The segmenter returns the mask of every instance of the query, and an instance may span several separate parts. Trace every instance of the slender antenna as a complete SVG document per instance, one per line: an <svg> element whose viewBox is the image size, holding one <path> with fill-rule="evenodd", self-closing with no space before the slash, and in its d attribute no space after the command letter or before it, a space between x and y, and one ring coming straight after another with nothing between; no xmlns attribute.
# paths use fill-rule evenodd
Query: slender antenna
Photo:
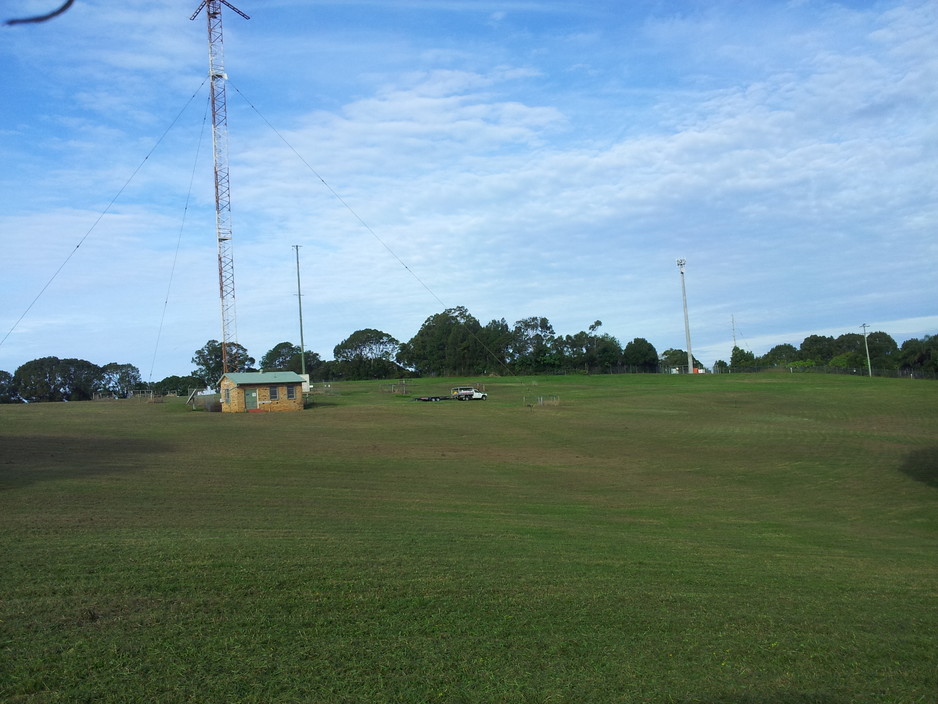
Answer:
<svg viewBox="0 0 938 704"><path fill-rule="evenodd" d="M306 375L305 354L305 349L302 306L302 296L300 278L299 249L301 245L292 245L296 252L297 287L297 293L299 308L300 342L301 352L301 374Z"/></svg>
<svg viewBox="0 0 938 704"><path fill-rule="evenodd" d="M203 0L189 20L194 20L204 7L207 15L209 53L209 74L211 81L211 93L214 157L214 171L216 206L216 233L218 248L219 287L221 307L222 337L221 341L223 374L229 373L229 345L237 340L234 276L228 158L228 131L226 85L227 75L224 69L223 34L222 29L222 4L246 19L250 18L226 0Z"/></svg>
<svg viewBox="0 0 938 704"><path fill-rule="evenodd" d="M872 371L869 351L868 344L868 336L867 329L869 325L865 323L860 326L863 330L864 338L864 342L867 360L868 372L869 377L872 377Z"/></svg>
<svg viewBox="0 0 938 704"><path fill-rule="evenodd" d="M688 374L694 374L693 360L691 348L691 340L688 314L686 296L685 280L684 276L685 272L686 260L682 258L677 260L677 265L679 269L681 278L684 319L687 350L687 356Z"/></svg>

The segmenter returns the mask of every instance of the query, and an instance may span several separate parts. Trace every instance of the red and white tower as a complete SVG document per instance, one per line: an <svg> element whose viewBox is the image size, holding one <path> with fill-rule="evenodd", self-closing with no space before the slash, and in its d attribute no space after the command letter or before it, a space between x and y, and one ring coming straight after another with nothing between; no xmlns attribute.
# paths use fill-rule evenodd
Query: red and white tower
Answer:
<svg viewBox="0 0 938 704"><path fill-rule="evenodd" d="M227 75L224 69L223 35L222 28L222 4L246 19L250 18L226 0L203 0L189 20L194 20L204 8L207 16L209 55L209 68L213 132L214 178L216 205L216 228L222 327L222 351L223 373L229 373L228 346L237 340L235 296L228 157L228 129L226 87Z"/></svg>

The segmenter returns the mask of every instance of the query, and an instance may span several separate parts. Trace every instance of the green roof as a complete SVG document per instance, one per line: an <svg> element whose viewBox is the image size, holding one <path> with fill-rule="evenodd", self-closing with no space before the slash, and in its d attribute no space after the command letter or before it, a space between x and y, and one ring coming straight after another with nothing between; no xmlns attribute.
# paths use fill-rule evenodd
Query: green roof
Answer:
<svg viewBox="0 0 938 704"><path fill-rule="evenodd" d="M303 377L293 372L245 372L241 373L228 373L223 375L222 379L227 378L237 385L266 385L296 383L301 383L305 381Z"/></svg>

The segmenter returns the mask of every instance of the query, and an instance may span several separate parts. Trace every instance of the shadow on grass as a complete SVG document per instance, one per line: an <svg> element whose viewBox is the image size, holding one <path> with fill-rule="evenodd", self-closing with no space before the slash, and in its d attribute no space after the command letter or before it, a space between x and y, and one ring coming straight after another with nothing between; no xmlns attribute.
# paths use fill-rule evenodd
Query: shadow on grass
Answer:
<svg viewBox="0 0 938 704"><path fill-rule="evenodd" d="M305 410L310 410L318 408L321 409L335 408L341 405L338 400L329 400L322 398L318 398L313 401L307 401L304 407Z"/></svg>
<svg viewBox="0 0 938 704"><path fill-rule="evenodd" d="M938 489L938 447L930 447L910 453L905 462L899 469L911 478Z"/></svg>
<svg viewBox="0 0 938 704"><path fill-rule="evenodd" d="M42 481L65 479L76 479L90 476L135 471L150 466L152 457L170 451L172 446L163 442L142 439L59 436L18 436L14 437L0 437L0 491L23 487Z"/></svg>
<svg viewBox="0 0 938 704"><path fill-rule="evenodd" d="M813 692L782 690L749 694L729 693L724 696L708 696L679 700L681 704L848 704L848 700L821 692Z"/></svg>

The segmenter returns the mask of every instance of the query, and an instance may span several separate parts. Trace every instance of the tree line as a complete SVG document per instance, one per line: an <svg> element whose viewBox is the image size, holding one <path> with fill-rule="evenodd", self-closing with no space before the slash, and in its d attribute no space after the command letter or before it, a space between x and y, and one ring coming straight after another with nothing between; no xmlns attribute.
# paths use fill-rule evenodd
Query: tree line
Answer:
<svg viewBox="0 0 938 704"><path fill-rule="evenodd" d="M131 364L110 363L100 366L86 360L72 358L62 359L52 356L29 361L17 368L13 374L0 370L0 403L15 403L23 401L81 401L103 396L115 398L125 398L144 386L138 368Z"/></svg>
<svg viewBox="0 0 938 704"><path fill-rule="evenodd" d="M532 316L509 325L504 318L482 324L462 305L429 316L411 339L402 343L386 332L371 328L357 330L333 348L333 360L325 361L318 354L287 341L278 343L257 361L238 343L228 344L229 371L305 371L314 380L360 380L410 377L555 374L568 373L646 373L686 371L687 351L669 348L660 354L648 340L637 337L623 345L616 337L600 331L603 322L596 320L577 334L558 334L547 318ZM25 363L12 374L0 370L0 403L86 400L101 396L124 398L138 391L183 395L191 389L216 387L222 373L222 343L211 339L191 357L195 368L186 376L169 376L158 382L144 383L136 366L113 362L100 367L86 360L45 357ZM885 332L871 332L866 336L851 332L838 337L810 335L798 346L780 343L761 356L734 346L729 363L721 359L714 364L714 372L739 372L770 368L830 368L848 370L866 370L868 349L872 369L938 375L938 336L908 339L900 346ZM693 359L694 368L703 369L699 360Z"/></svg>
<svg viewBox="0 0 938 704"><path fill-rule="evenodd" d="M509 325L503 318L482 324L464 307L455 307L430 316L411 339L402 343L386 332L371 328L358 330L334 347L332 361L324 361L317 353L307 350L303 359L299 345L284 341L274 346L257 362L242 345L229 345L228 355L231 371L278 370L300 372L303 367L313 380L353 380L445 376L516 375L573 373L646 373L686 371L687 353L682 349L667 349L660 353L645 338L635 338L623 346L616 337L599 331L603 323L597 319L585 330L573 334L559 335L546 317L529 317ZM811 335L799 345L779 344L760 357L738 347L733 348L730 362L716 361L714 372L738 372L769 368L811 368L866 369L866 345L874 370L905 370L938 375L938 335L904 341L901 347L885 332L870 332L864 345L864 336L854 332L835 337ZM212 339L191 358L196 368L189 377L169 377L167 385L213 386L222 375L221 344ZM694 368L703 369L702 362L694 358Z"/></svg>
<svg viewBox="0 0 938 704"><path fill-rule="evenodd" d="M807 336L798 348L790 344L778 344L761 356L756 356L751 352L734 347L729 364L721 360L715 363L713 371L742 371L780 367L799 369L808 369L818 367L843 370L865 370L921 372L931 375L938 373L938 336L927 336L906 340L900 347L891 336L883 332L872 332L865 336L859 333L846 333L837 337L816 335Z"/></svg>

